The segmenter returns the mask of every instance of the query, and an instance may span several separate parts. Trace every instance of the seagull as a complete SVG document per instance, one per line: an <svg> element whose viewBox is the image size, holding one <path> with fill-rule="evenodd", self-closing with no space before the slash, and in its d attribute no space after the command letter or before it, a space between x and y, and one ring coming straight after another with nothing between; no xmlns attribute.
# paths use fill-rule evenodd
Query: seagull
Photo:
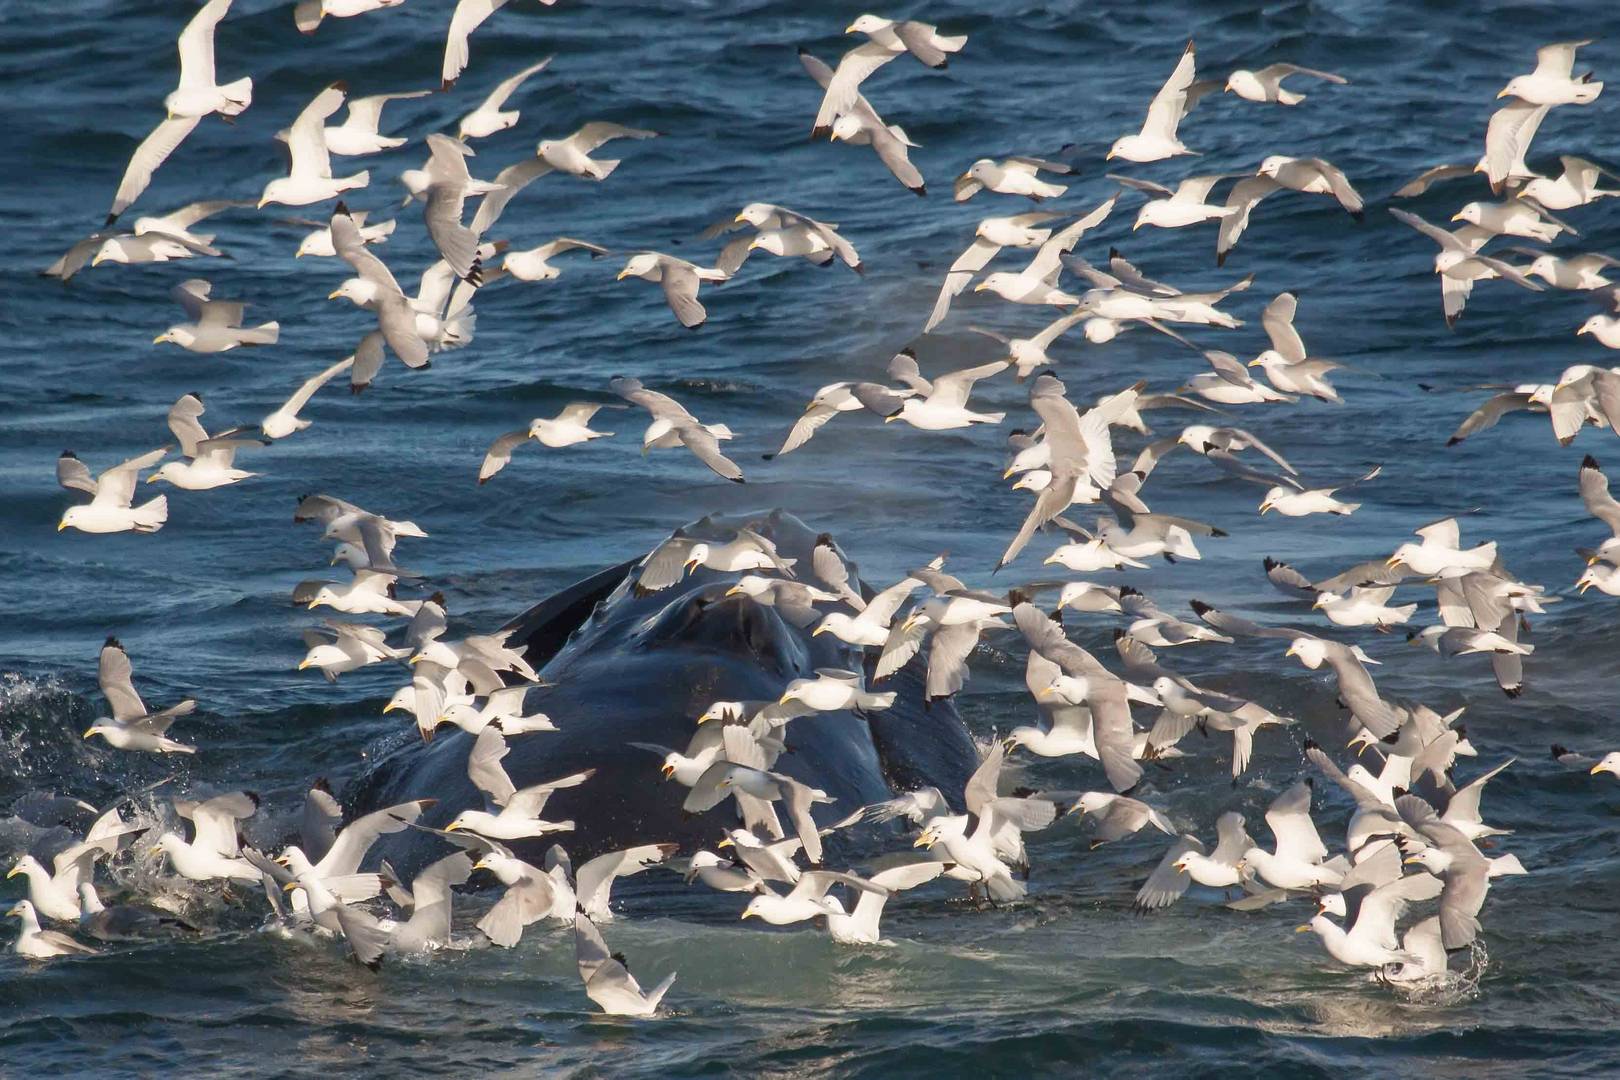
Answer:
<svg viewBox="0 0 1620 1080"><path fill-rule="evenodd" d="M610 254L606 248L580 240L565 237L561 237L527 250L506 252L501 268L518 281L530 282L554 280L560 276L562 270L548 261L561 254L576 250L589 252L593 259Z"/></svg>
<svg viewBox="0 0 1620 1080"><path fill-rule="evenodd" d="M1078 299L1058 288L1058 279L1063 267L1061 256L1072 250L1082 235L1105 220L1112 210L1116 201L1116 196L1106 200L1090 213L1042 242L1032 260L1018 273L994 272L987 275L975 286L974 292L990 290L1012 303L1073 306L1079 303Z"/></svg>
<svg viewBox="0 0 1620 1080"><path fill-rule="evenodd" d="M1600 95L1604 84L1590 81L1590 75L1573 77L1576 50L1592 43L1591 39L1551 44L1538 48L1536 53L1537 65L1533 72L1512 78L1498 94L1498 98L1511 96L1534 106L1553 106L1569 104L1588 105Z"/></svg>
<svg viewBox="0 0 1620 1080"><path fill-rule="evenodd" d="M1422 539L1420 543L1402 543L1387 560L1389 568L1406 567L1410 572L1426 576L1442 575L1448 571L1488 570L1496 563L1498 545L1493 541L1465 550L1460 550L1460 527L1456 517L1449 517L1421 526L1413 532Z"/></svg>
<svg viewBox="0 0 1620 1080"><path fill-rule="evenodd" d="M672 398L659 392L646 389L639 379L616 376L608 382L611 390L633 404L647 410L653 419L644 433L642 442L643 450L671 448L682 444L718 476L737 483L745 482L740 466L719 452L719 440L733 438L730 429L722 424L704 425Z"/></svg>
<svg viewBox="0 0 1620 1080"><path fill-rule="evenodd" d="M168 425L186 460L165 462L145 481L150 483L162 480L186 490L207 490L239 482L256 475L234 467L234 454L243 447L268 445L268 440L246 436L250 428L235 428L210 436L197 419L205 411L200 395L187 393L175 402L168 412Z"/></svg>
<svg viewBox="0 0 1620 1080"><path fill-rule="evenodd" d="M333 178L323 123L345 102L347 85L340 81L327 86L299 113L286 134L291 167L288 176L271 180L265 187L257 204L260 208L271 203L304 206L335 198L347 191L365 187L369 182L369 171L364 171L341 178Z"/></svg>
<svg viewBox="0 0 1620 1080"><path fill-rule="evenodd" d="M116 806L96 817L81 842L76 836L51 856L52 867L48 870L34 855L23 855L8 871L6 878L26 876L29 900L40 913L53 920L74 922L83 914L79 886L93 877L95 863L104 856L114 853L143 828L124 821Z"/></svg>
<svg viewBox="0 0 1620 1080"><path fill-rule="evenodd" d="M945 317L953 299L963 291L976 273L981 270L1005 247L1038 248L1051 238L1053 231L1046 223L1061 218L1061 214L1042 211L1010 216L984 218L976 227L973 242L950 265L934 308L924 329L925 333L934 329Z"/></svg>
<svg viewBox="0 0 1620 1080"><path fill-rule="evenodd" d="M1058 197L1069 189L1065 186L1042 181L1037 177L1039 172L1069 174L1075 170L1065 164L1027 156L1015 156L998 161L988 158L977 159L953 184L954 201L965 202L981 191L987 190L1001 194L1024 196L1037 203L1044 199Z"/></svg>
<svg viewBox="0 0 1620 1080"><path fill-rule="evenodd" d="M166 214L140 216L133 223L133 231L136 236L159 236L173 239L200 248L206 248L213 243L215 235L193 232L191 227L226 210L253 206L252 200L220 199L193 202Z"/></svg>
<svg viewBox="0 0 1620 1080"><path fill-rule="evenodd" d="M1217 265L1223 265L1227 255L1247 227L1252 209L1263 199L1275 191L1286 189L1312 194L1330 195L1358 222L1363 219L1363 200L1340 169L1325 160L1317 158L1294 158L1282 155L1272 155L1264 159L1253 176L1241 180L1229 191L1225 205L1238 211L1222 219L1217 240Z"/></svg>
<svg viewBox="0 0 1620 1080"><path fill-rule="evenodd" d="M1312 788L1302 780L1288 788L1267 807L1265 819L1275 838L1275 850L1268 852L1256 845L1247 850L1239 864L1240 872L1253 871L1273 887L1281 889L1307 889L1338 884L1347 869L1342 858L1324 862L1327 853L1310 815Z"/></svg>
<svg viewBox="0 0 1620 1080"><path fill-rule="evenodd" d="M555 170L591 180L602 180L617 167L620 161L598 161L589 157L589 153L613 139L624 138L646 139L658 136L658 132L627 127L611 122L595 121L586 124L565 139L542 141L535 156L502 169L491 184L495 188L484 196L470 228L482 236L492 228L510 200L535 180Z"/></svg>
<svg viewBox="0 0 1620 1080"><path fill-rule="evenodd" d="M548 56L498 83L478 106L459 120L457 137L462 140L487 137L514 126L521 117L518 109L505 110L503 106L515 91L530 77L546 69L553 57Z"/></svg>
<svg viewBox="0 0 1620 1080"><path fill-rule="evenodd" d="M1494 203L1474 201L1465 205L1451 218L1453 222L1461 221L1484 229L1492 235L1506 235L1523 237L1546 243L1552 242L1561 233L1567 231L1576 236L1574 229L1553 216L1528 196L1520 195L1512 199Z"/></svg>
<svg viewBox="0 0 1620 1080"><path fill-rule="evenodd" d="M584 770L547 782L516 789L500 762L510 751L500 731L492 726L486 728L478 735L468 759L468 776L485 796L489 806L496 808L494 812L479 810L463 811L446 827L447 831L466 830L492 840L509 840L540 836L549 832L573 830L573 821L551 822L539 818L553 791L582 785L594 775L595 769Z"/></svg>
<svg viewBox="0 0 1620 1080"><path fill-rule="evenodd" d="M298 0L294 8L295 24L300 32L306 34L314 34L324 17L347 18L403 4L404 0Z"/></svg>
<svg viewBox="0 0 1620 1080"><path fill-rule="evenodd" d="M1343 77L1329 72L1303 67L1289 63L1276 63L1257 70L1239 69L1232 72L1225 83L1224 91L1236 94L1245 100L1260 103L1273 103L1289 106L1299 105L1307 96L1282 87L1283 80L1293 75L1307 76L1343 86L1349 81Z"/></svg>
<svg viewBox="0 0 1620 1080"><path fill-rule="evenodd" d="M193 822L193 839L189 844L174 832L164 832L152 850L153 854L164 853L176 872L189 880L202 881L222 879L259 883L263 876L262 870L242 857L237 823L257 812L259 797L251 792L237 792L218 796L202 802L175 804L176 812Z"/></svg>
<svg viewBox="0 0 1620 1080"><path fill-rule="evenodd" d="M131 531L150 533L160 530L167 521L167 497L161 495L139 506L131 505L141 470L152 467L166 455L167 447L127 460L93 478L85 464L70 451L64 451L58 460L57 475L59 484L66 489L89 493L93 497L89 503L68 507L58 524L58 531L69 528L97 534Z"/></svg>
<svg viewBox="0 0 1620 1080"><path fill-rule="evenodd" d="M1132 227L1133 232L1145 225L1167 228L1177 228L1230 217L1241 212L1237 206L1211 204L1207 201L1213 186L1232 174L1219 174L1189 177L1182 180L1174 189L1153 182L1110 173L1107 177L1124 186L1154 196L1142 206Z"/></svg>
<svg viewBox="0 0 1620 1080"><path fill-rule="evenodd" d="M966 407L974 383L1004 371L1009 365L1004 360L950 372L922 382L927 388L914 395L903 396L891 394L887 390L869 391L855 388L858 399L864 392L866 399L862 403L870 410L884 416L885 422L901 420L920 430L933 431L950 430L978 424L998 424L1005 418L1005 412L979 413Z"/></svg>
<svg viewBox="0 0 1620 1080"><path fill-rule="evenodd" d="M332 910L339 928L356 960L373 971L378 970L386 953L418 954L441 948L449 943L452 925L452 887L466 883L472 871L472 861L465 852L455 852L436 861L418 872L411 882L409 892L411 917L402 923L383 923L362 908L339 903Z"/></svg>
<svg viewBox="0 0 1620 1080"><path fill-rule="evenodd" d="M823 916L832 917L847 916L847 912L837 898L828 895L828 890L837 885L846 885L862 893L872 893L887 898L890 890L855 875L822 870L813 870L800 873L788 895L781 895L764 886L749 901L739 918L757 917L772 925L786 925Z"/></svg>
<svg viewBox="0 0 1620 1080"><path fill-rule="evenodd" d="M465 158L473 154L471 148L443 134L434 133L426 136L431 155L425 170L427 185L419 195L425 201L423 214L428 233L436 249L458 277L475 286L482 282L478 257L479 235L461 223L465 200L472 190L473 181L468 171Z"/></svg>
<svg viewBox="0 0 1620 1080"><path fill-rule="evenodd" d="M42 929L33 905L25 899L17 902L6 912L6 916L19 918L22 925L17 939L13 946L13 951L29 960L42 960L75 955L94 955L99 951L79 942L68 935L57 931Z"/></svg>
<svg viewBox="0 0 1620 1080"><path fill-rule="evenodd" d="M1485 141L1485 151L1472 171L1485 173L1493 192L1500 194L1509 184L1523 184L1539 175L1530 170L1525 161L1531 143L1551 106L1534 104L1516 98L1492 114L1488 123Z"/></svg>
<svg viewBox="0 0 1620 1080"><path fill-rule="evenodd" d="M327 620L327 631L306 630L302 637L309 650L297 666L300 671L313 667L320 670L329 682L335 681L340 674L384 660L404 659L408 651L387 646L383 629L373 626Z"/></svg>
<svg viewBox="0 0 1620 1080"><path fill-rule="evenodd" d="M1586 159L1570 155L1561 155L1559 159L1563 172L1556 178L1536 177L1525 184L1520 193L1523 197L1534 200L1535 204L1548 210L1558 211L1571 209L1588 204L1602 198L1620 196L1620 190L1599 188L1599 176L1620 182L1620 177L1610 170Z"/></svg>
<svg viewBox="0 0 1620 1080"><path fill-rule="evenodd" d="M1273 299L1262 312L1262 324L1273 347L1261 352L1248 366L1262 368L1271 384L1282 393L1306 395L1337 404L1342 404L1342 399L1327 377L1332 371L1340 369L1340 364L1309 355L1294 324L1297 311L1297 297L1285 291Z"/></svg>
<svg viewBox="0 0 1620 1080"><path fill-rule="evenodd" d="M1539 277L1553 287L1566 290L1587 291L1604 288L1614 284L1605 272L1620 266L1620 261L1601 253L1586 253L1570 256L1558 256L1527 247L1516 247L1507 249L1528 256L1533 260L1522 269L1525 275Z"/></svg>
<svg viewBox="0 0 1620 1080"><path fill-rule="evenodd" d="M328 224L306 219L288 219L292 223L311 226L315 229L303 238L295 252L295 259L306 256L321 257L334 257L336 253ZM368 225L369 212L359 211L351 214L357 226L362 240L369 245L383 242L394 233L398 222L390 220Z"/></svg>
<svg viewBox="0 0 1620 1080"><path fill-rule="evenodd" d="M636 277L661 285L666 302L682 326L694 331L706 321L707 311L697 298L701 282L725 282L731 276L723 270L702 267L682 259L656 252L643 252L632 255L615 280Z"/></svg>
<svg viewBox="0 0 1620 1080"><path fill-rule="evenodd" d="M860 84L880 67L909 52L927 66L943 70L948 64L948 54L959 52L966 44L967 36L942 36L933 25L912 21L897 21L865 13L845 28L845 33L861 33L870 39L844 54L828 82L812 128L812 139L829 136L837 116L856 109Z"/></svg>
<svg viewBox="0 0 1620 1080"><path fill-rule="evenodd" d="M1525 272L1499 259L1480 253L1480 249L1494 234L1476 225L1467 224L1453 233L1432 224L1418 216L1397 208L1390 208L1393 216L1438 243L1441 249L1434 259L1434 270L1441 279L1443 308L1448 327L1454 326L1466 303L1475 281L1498 278L1512 282L1531 291L1544 291L1543 287L1528 278Z"/></svg>
<svg viewBox="0 0 1620 1080"><path fill-rule="evenodd" d="M375 154L405 145L408 139L384 136L380 134L381 113L388 101L422 98L431 94L430 89L372 95L349 100L344 124L323 128L323 138L329 153L344 156L357 156Z"/></svg>
<svg viewBox="0 0 1620 1080"><path fill-rule="evenodd" d="M1140 911L1151 911L1170 906L1182 897L1192 881L1211 888L1229 889L1242 883L1238 865L1244 854L1254 844L1246 832L1243 814L1229 810L1216 820L1217 843L1213 851L1208 851L1196 836L1183 833L1170 847L1158 865L1138 891L1133 906Z"/></svg>
<svg viewBox="0 0 1620 1080"><path fill-rule="evenodd" d="M374 307L380 333L390 349L407 367L422 368L429 365L429 348L417 331L416 311L385 263L368 249L360 237L358 227L343 203L339 201L331 219L332 235L336 252L372 290L371 302ZM360 366L358 353L355 368ZM343 294L341 289L331 296Z"/></svg>
<svg viewBox="0 0 1620 1080"><path fill-rule="evenodd" d="M1307 668L1314 670L1327 663L1338 681L1338 697L1350 711L1355 720L1379 739L1395 733L1401 725L1401 716L1394 707L1382 700L1357 651L1340 643L1310 636L1293 638L1285 655L1295 657Z"/></svg>
<svg viewBox="0 0 1620 1080"><path fill-rule="evenodd" d="M504 434L491 445L479 470L478 483L483 484L509 464L512 452L531 438L550 448L563 448L596 439L610 437L615 433L592 430L588 425L600 409L623 407L594 402L574 402L565 406L555 418L538 418L531 420L529 427Z"/></svg>
<svg viewBox="0 0 1620 1080"><path fill-rule="evenodd" d="M900 183L918 196L926 196L926 185L923 177L909 159L907 151L916 146L899 125L886 124L867 99L857 92L849 108L841 112L833 122L828 135L829 141L840 141L859 146L871 146L881 162ZM799 54L801 65L825 91L834 77L834 70L801 47Z"/></svg>
<svg viewBox="0 0 1620 1080"><path fill-rule="evenodd" d="M137 146L121 179L106 221L109 226L140 197L150 182L153 174L192 132L203 117L216 112L226 119L241 114L252 102L252 78L246 77L221 85L215 82L214 32L230 8L231 0L209 0L189 21L179 37L180 77L178 87L165 98L166 118Z"/></svg>
<svg viewBox="0 0 1620 1080"><path fill-rule="evenodd" d="M99 720L84 732L83 739L99 734L115 749L162 753L195 754L195 747L185 745L166 737L166 732L175 720L193 713L198 703L190 698L156 712L150 711L134 688L132 681L132 666L123 645L115 637L109 637L101 650L98 665L98 681L111 713L110 719Z"/></svg>
<svg viewBox="0 0 1620 1080"><path fill-rule="evenodd" d="M752 237L741 237L727 244L716 261L719 270L728 275L734 274L752 250L757 248L779 256L800 256L819 266L830 265L835 257L857 273L865 273L855 246L837 233L837 226L819 221L777 205L755 202L747 205L730 221L718 224L705 231L704 237L709 238L746 226L755 230Z"/></svg>
<svg viewBox="0 0 1620 1080"><path fill-rule="evenodd" d="M650 990L644 990L631 974L621 953L611 953L594 924L583 912L574 919L576 964L587 996L608 1015L646 1017L654 1015L677 975L672 972Z"/></svg>
<svg viewBox="0 0 1620 1080"><path fill-rule="evenodd" d="M189 279L170 289L170 295L193 321L172 326L153 339L153 344L174 343L191 352L209 354L224 352L243 346L272 345L279 340L279 322L272 321L253 327L243 327L242 320L246 305L240 302L211 299L212 286L205 279Z"/></svg>
<svg viewBox="0 0 1620 1080"><path fill-rule="evenodd" d="M1274 510L1285 517L1301 517L1321 513L1330 513L1340 516L1350 516L1363 504L1347 502L1334 498L1338 492L1372 479L1381 473L1382 466L1375 466L1372 470L1357 479L1332 487L1298 490L1282 486L1275 486L1269 489L1259 506L1261 515Z"/></svg>
<svg viewBox="0 0 1620 1080"><path fill-rule="evenodd" d="M509 0L458 0L448 28L441 72L442 80L441 91L448 91L467 67L469 60L468 39L474 31ZM539 0L544 6L552 6L557 0Z"/></svg>
<svg viewBox="0 0 1620 1080"><path fill-rule="evenodd" d="M1145 803L1116 793L1091 791L1082 793L1069 812L1081 816L1089 814L1094 830L1090 845L1092 849L1134 834L1147 824L1167 834L1175 836L1175 830L1170 822L1162 813Z"/></svg>
<svg viewBox="0 0 1620 1080"><path fill-rule="evenodd" d="M306 429L313 424L310 420L300 417L299 413L316 392L338 375L352 367L356 358L351 355L330 366L303 382L295 392L277 409L260 420L260 431L267 439L276 440Z"/></svg>
<svg viewBox="0 0 1620 1080"><path fill-rule="evenodd" d="M1331 894L1320 901L1317 914L1306 924L1296 927L1296 932L1316 932L1330 956L1339 962L1351 966L1374 967L1415 962L1417 957L1396 948L1396 923L1410 903L1433 898L1441 893L1442 886L1439 879L1429 873L1416 873L1375 887L1363 884ZM1330 911L1341 915L1348 925L1342 926L1327 917Z"/></svg>
<svg viewBox="0 0 1620 1080"><path fill-rule="evenodd" d="M1194 153L1179 140L1177 129L1189 106L1189 91L1195 80L1195 44L1190 40L1169 78L1153 98L1140 131L1117 138L1106 154L1108 160L1119 158L1138 163L1149 163L1175 156Z"/></svg>

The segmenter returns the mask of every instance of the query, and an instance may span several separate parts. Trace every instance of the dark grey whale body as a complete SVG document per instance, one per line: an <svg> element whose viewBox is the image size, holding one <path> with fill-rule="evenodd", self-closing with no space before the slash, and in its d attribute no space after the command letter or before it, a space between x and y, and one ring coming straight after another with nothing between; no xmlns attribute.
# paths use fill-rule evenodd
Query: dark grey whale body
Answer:
<svg viewBox="0 0 1620 1080"><path fill-rule="evenodd" d="M830 635L813 636L749 597L724 595L739 575L699 569L666 590L637 595L636 560L601 572L549 598L514 620L510 642L524 646L527 660L556 686L531 692L529 706L550 716L560 731L513 736L504 765L518 788L591 767L597 772L586 784L554 793L543 816L550 821L573 819L575 830L511 845L535 862L553 841L561 842L576 860L637 843L674 841L687 851L714 844L737 821L730 799L705 814L687 816L680 810L687 789L660 776L660 758L630 742L656 743L683 750L694 731L695 718L717 700L774 700L793 679L811 676L816 668L861 668L861 652ZM880 711L823 713L794 720L786 730L787 749L774 768L827 792L836 802L816 808L823 826L860 806L928 783L956 801L978 760L973 744L949 700L925 706L922 656L877 687L898 694L892 708ZM353 814L425 796L439 799L421 823L441 827L462 810L484 804L465 774L472 737L458 730L427 745L405 734L348 786L343 800ZM807 576L817 533L781 511L750 518L706 518L682 530L683 534L725 542L749 521ZM443 843L429 834L411 830L383 838L378 849L405 874L444 852ZM851 563L852 586L861 587Z"/></svg>

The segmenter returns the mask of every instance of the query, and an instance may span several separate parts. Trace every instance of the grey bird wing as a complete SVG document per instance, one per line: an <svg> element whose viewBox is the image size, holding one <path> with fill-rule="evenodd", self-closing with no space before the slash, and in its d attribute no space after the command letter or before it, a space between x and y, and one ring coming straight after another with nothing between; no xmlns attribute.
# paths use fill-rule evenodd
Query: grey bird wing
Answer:
<svg viewBox="0 0 1620 1080"><path fill-rule="evenodd" d="M720 451L717 437L699 423L676 425L676 433L681 442L704 464L723 479L739 483L744 482L744 476L740 467Z"/></svg>
<svg viewBox="0 0 1620 1080"><path fill-rule="evenodd" d="M496 806L505 806L516 791L515 786L501 764L502 759L510 752L502 733L492 725L483 729L479 734L468 757L467 770L468 777L479 790Z"/></svg>
<svg viewBox="0 0 1620 1080"><path fill-rule="evenodd" d="M1189 834L1183 834L1172 843L1158 864L1136 894L1133 906L1140 911L1151 911L1170 906L1184 895L1190 884L1190 876L1178 870L1174 864L1184 855L1190 852L1205 854L1204 845L1195 837Z"/></svg>
<svg viewBox="0 0 1620 1080"><path fill-rule="evenodd" d="M98 680L102 693L107 699L113 718L122 724L145 717L149 711L132 684L132 666L124 649L115 639L110 639L101 651L98 664Z"/></svg>

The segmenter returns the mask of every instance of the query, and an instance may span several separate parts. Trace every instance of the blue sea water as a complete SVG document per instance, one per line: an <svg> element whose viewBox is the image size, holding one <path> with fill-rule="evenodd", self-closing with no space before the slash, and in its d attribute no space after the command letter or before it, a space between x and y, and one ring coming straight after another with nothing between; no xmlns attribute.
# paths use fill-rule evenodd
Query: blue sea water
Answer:
<svg viewBox="0 0 1620 1080"><path fill-rule="evenodd" d="M1005 429L1033 424L1021 384L983 382L974 402L1010 414L1004 427L937 434L841 416L798 453L763 463L817 386L870 377L921 328L944 270L983 215L1024 209L989 195L955 205L949 180L979 156L1067 151L1080 172L1054 208L1081 213L1111 193L1102 152L1140 118L1190 35L1206 75L1285 59L1347 75L1293 110L1209 97L1182 128L1201 156L1129 170L1167 183L1192 172L1250 170L1267 153L1331 158L1369 199L1362 225L1324 199L1286 194L1264 201L1225 269L1215 268L1213 227L1132 233L1133 196L1078 251L1097 263L1116 245L1147 273L1193 291L1256 278L1226 305L1248 325L1197 339L1247 358L1264 346L1258 312L1280 290L1297 292L1305 341L1352 368L1337 378L1346 403L1241 409L1238 417L1322 485L1384 466L1353 518L1260 519L1259 489L1174 455L1152 476L1151 502L1225 527L1203 558L1131 578L1173 611L1195 597L1262 619L1308 621L1265 582L1259 560L1272 554L1319 576L1388 552L1421 522L1466 509L1465 540L1497 539L1509 568L1565 598L1535 623L1527 692L1507 701L1480 662L1444 661L1394 635L1359 634L1386 693L1466 713L1478 770L1515 755L1484 801L1531 875L1496 883L1484 912L1484 970L1472 993L1413 1003L1328 964L1314 937L1290 933L1307 907L1242 916L1196 896L1153 918L1131 914L1130 899L1163 848L1144 836L1091 852L1070 822L1033 837L1030 902L978 913L937 887L890 905L887 949L842 950L820 934L743 931L706 899L633 897L609 936L643 974L680 973L661 1021L604 1020L580 993L568 933L537 928L517 950L451 952L366 973L329 945L258 933L255 897L213 903L207 937L37 967L0 955L0 1074L537 1074L668 1076L1215 1074L1613 1075L1620 1067L1616 987L1620 788L1552 762L1548 746L1613 747L1618 642L1612 598L1573 595L1578 545L1603 538L1575 493L1581 454L1620 462L1611 433L1590 430L1560 449L1543 418L1520 414L1450 450L1444 437L1483 396L1458 387L1554 379L1568 363L1610 361L1575 329L1592 310L1579 294L1481 284L1455 332L1443 326L1430 242L1388 217L1388 193L1427 165L1476 159L1495 93L1546 41L1598 38L1580 57L1602 77L1620 73L1620 17L1610 5L1480 2L942 3L887 10L970 36L946 72L897 60L864 87L886 119L907 129L931 193L915 199L864 149L807 141L818 93L794 57L800 45L834 62L853 4L512 1L472 37L472 65L453 92L388 105L385 126L413 143L376 159L351 207L392 214L425 132L445 130L518 66L557 54L518 96L519 125L476 145L481 178L595 118L658 129L660 139L611 145L624 164L602 185L549 176L517 197L496 231L519 248L569 234L624 252L651 247L707 261L703 227L761 199L837 223L863 254L865 276L756 254L732 283L703 291L710 322L694 334L677 326L652 285L612 280L621 258L568 261L558 282L495 284L479 294L476 341L415 374L391 362L363 397L331 386L306 409L312 429L240 460L260 475L230 490L170 493L170 523L155 536L58 534L54 457L69 447L97 469L169 440L162 416L182 392L203 393L209 428L256 421L303 379L351 350L369 317L325 296L347 273L336 260L294 260L300 210L237 211L209 223L230 259L88 270L66 287L35 273L100 222L131 149L160 117L186 2L13 0L0 6L0 99L10 165L1 191L0 416L0 798L43 787L101 802L168 778L159 797L245 785L262 793L267 821L294 810L312 776L347 779L400 724L378 712L400 675L373 667L331 685L295 668L312 615L286 602L293 583L322 572L328 552L290 513L299 495L322 490L427 528L407 554L467 627L491 626L591 571L643 552L674 527L710 511L781 506L830 531L880 583L945 549L957 571L982 584L1028 504L999 479ZM427 0L296 34L288 4L239 0L217 35L220 78L253 75L256 99L235 125L205 119L129 216L211 197L253 198L284 163L274 136L321 86L342 77L356 94L435 87L450 3ZM1172 818L1204 836L1225 808L1251 817L1303 771L1299 739L1343 740L1331 684L1284 659L1274 642L1175 651L1166 662L1303 719L1301 732L1262 732L1252 768L1235 788L1213 743L1152 782ZM639 415L604 415L619 437L558 453L528 447L487 487L473 481L491 439L580 396L603 396L614 373L636 374L733 430L747 485L723 485L682 452L638 453ZM78 737L96 711L95 654L108 633L124 640L148 700L199 699L194 759L133 760ZM167 290L194 275L284 327L278 346L202 357L150 341L179 317ZM1052 350L1076 402L1142 379L1169 390L1199 366L1158 334L1134 333L1098 348L1072 334ZM988 360L994 347L968 324L1032 331L1046 316L966 294L940 331L914 343L925 373ZM1020 646L990 639L958 704L978 735L1029 721ZM1620 162L1614 95L1552 112L1530 163L1556 172L1559 152ZM409 286L433 256L414 208L379 252ZM1568 214L1582 234L1560 248L1614 251L1620 215L1605 201ZM1101 784L1095 768L1061 760L1028 767L1026 782L1059 788ZM1409 208L1439 222L1484 187L1468 180L1432 189ZM1340 792L1320 790L1317 817L1333 842L1350 810ZM1002 579L1038 576L1041 538ZM1199 417L1164 411L1149 418L1162 434ZM1106 651L1107 624L1091 619L1081 639Z"/></svg>

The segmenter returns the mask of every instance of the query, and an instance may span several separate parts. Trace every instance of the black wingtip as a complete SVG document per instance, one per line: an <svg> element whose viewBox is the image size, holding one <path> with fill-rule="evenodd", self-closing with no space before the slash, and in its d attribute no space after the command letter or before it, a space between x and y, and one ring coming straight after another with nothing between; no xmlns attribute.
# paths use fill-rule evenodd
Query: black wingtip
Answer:
<svg viewBox="0 0 1620 1080"><path fill-rule="evenodd" d="M110 647L122 650L123 646L116 636L109 635L104 642L104 647Z"/></svg>
<svg viewBox="0 0 1620 1080"><path fill-rule="evenodd" d="M1591 469L1595 470L1599 469L1599 464L1592 455L1588 454L1583 458L1581 465L1581 469Z"/></svg>
<svg viewBox="0 0 1620 1080"><path fill-rule="evenodd" d="M1448 438L1445 444L1448 448L1456 445L1463 441L1462 438L1453 436L1453 437Z"/></svg>
<svg viewBox="0 0 1620 1080"><path fill-rule="evenodd" d="M1225 538L1229 537L1229 533L1226 531L1219 528L1212 528L1211 535L1216 538Z"/></svg>
<svg viewBox="0 0 1620 1080"><path fill-rule="evenodd" d="M1202 616L1213 610L1213 606L1203 601L1196 599L1189 601L1189 605L1195 614Z"/></svg>
<svg viewBox="0 0 1620 1080"><path fill-rule="evenodd" d="M919 197L926 197L927 193L927 188L925 183L916 187L908 189Z"/></svg>
<svg viewBox="0 0 1620 1080"><path fill-rule="evenodd" d="M103 225L104 228L113 225L117 220L119 215L115 213L109 213L106 218Z"/></svg>

